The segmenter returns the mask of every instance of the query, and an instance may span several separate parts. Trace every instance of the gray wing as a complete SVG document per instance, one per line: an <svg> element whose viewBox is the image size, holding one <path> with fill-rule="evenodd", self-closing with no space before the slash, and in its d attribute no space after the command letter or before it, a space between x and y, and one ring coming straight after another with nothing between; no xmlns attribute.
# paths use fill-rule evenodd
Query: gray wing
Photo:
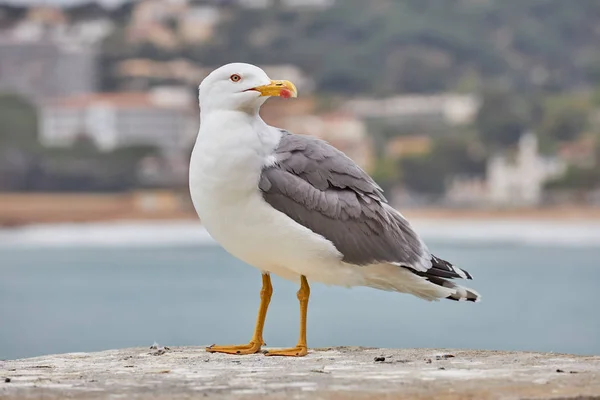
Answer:
<svg viewBox="0 0 600 400"><path fill-rule="evenodd" d="M266 202L298 223L303 225L331 241L342 255L345 262L358 265L387 262L410 268L415 271L424 272L433 267L430 253L406 220L388 205L380 187L359 167L352 160L326 142L308 136L291 134L282 130L282 138L275 152L276 164L264 168L258 185Z"/></svg>

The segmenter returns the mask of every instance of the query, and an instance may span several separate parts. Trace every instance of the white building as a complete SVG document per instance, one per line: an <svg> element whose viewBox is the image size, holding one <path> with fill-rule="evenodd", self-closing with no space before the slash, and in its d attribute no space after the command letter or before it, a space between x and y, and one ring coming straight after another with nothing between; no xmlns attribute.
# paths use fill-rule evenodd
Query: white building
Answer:
<svg viewBox="0 0 600 400"><path fill-rule="evenodd" d="M348 101L344 106L345 109L364 118L402 118L421 117L430 118L434 117L441 118L448 123L454 125L468 124L473 121L480 106L480 101L475 95L471 95L449 94L429 95L404 95L380 99L366 98L359 98Z"/></svg>
<svg viewBox="0 0 600 400"><path fill-rule="evenodd" d="M537 137L532 133L526 133L520 138L516 155L513 159L504 155L497 155L491 158L488 163L486 177L489 203L495 206L534 206L541 204L543 186L548 181L564 174L567 168L566 164L558 159L545 158L539 154Z"/></svg>
<svg viewBox="0 0 600 400"><path fill-rule="evenodd" d="M192 97L188 92L164 88L147 93L99 93L60 98L44 103L40 115L40 140L43 145L51 147L62 146L70 146L81 134L91 138L100 149L109 151L119 147L131 145L151 145L159 147L165 154L176 154L186 150L191 144L197 132L198 122L197 111Z"/></svg>
<svg viewBox="0 0 600 400"><path fill-rule="evenodd" d="M8 29L0 32L0 92L13 92L35 102L39 102L52 98L69 96L96 91L99 77L98 62L101 41L114 30L114 24L109 20L104 18L90 19L69 24L63 12L58 9L39 7L31 7L27 17Z"/></svg>
<svg viewBox="0 0 600 400"><path fill-rule="evenodd" d="M188 11L181 15L179 19L179 34L186 41L191 43L208 41L212 38L216 28L222 16L217 6L197 6L195 7L189 7Z"/></svg>
<svg viewBox="0 0 600 400"><path fill-rule="evenodd" d="M335 0L278 0L280 5L286 8L297 9L309 8L310 9L325 9L331 7L335 4ZM272 6L276 4L276 0L237 0L237 4L245 8L264 9Z"/></svg>
<svg viewBox="0 0 600 400"><path fill-rule="evenodd" d="M93 46L85 47L76 47L61 45L49 40L27 41L0 38L0 92L13 92L35 102L42 101L50 98L68 96L96 91L98 82L98 52Z"/></svg>
<svg viewBox="0 0 600 400"><path fill-rule="evenodd" d="M488 160L485 176L457 176L448 182L444 200L450 205L472 207L482 206L505 207L529 207L539 205L542 201L544 184L550 180L560 177L566 172L567 166L565 162L557 158L544 157L539 154L537 137L532 133L526 133L520 138L515 154L495 155Z"/></svg>
<svg viewBox="0 0 600 400"><path fill-rule="evenodd" d="M264 9L273 6L274 1L272 0L238 0L237 4L244 8L259 9Z"/></svg>
<svg viewBox="0 0 600 400"><path fill-rule="evenodd" d="M333 6L336 0L280 0L281 5L285 7L292 8L308 8L325 9L329 8Z"/></svg>
<svg viewBox="0 0 600 400"><path fill-rule="evenodd" d="M478 176L454 176L446 186L445 201L449 206L474 207L488 206L489 192L487 183L484 177Z"/></svg>

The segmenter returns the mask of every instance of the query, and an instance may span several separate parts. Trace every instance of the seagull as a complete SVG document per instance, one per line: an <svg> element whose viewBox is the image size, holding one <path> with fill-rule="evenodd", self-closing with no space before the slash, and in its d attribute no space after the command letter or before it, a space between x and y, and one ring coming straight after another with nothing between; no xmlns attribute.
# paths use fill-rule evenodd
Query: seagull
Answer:
<svg viewBox="0 0 600 400"><path fill-rule="evenodd" d="M270 97L292 98L298 96L295 84L285 80L271 80L260 67L243 63L231 63L214 70L199 85L200 127L190 161L189 188L194 207L203 225L209 233L227 252L262 272L259 310L254 333L248 345L207 346L207 351L230 354L251 354L260 352L263 345L263 328L273 289L270 274L299 283L297 295L300 305L300 338L294 348L266 351L267 356L303 356L307 354L306 327L307 311L310 292L309 281L346 287L361 286L410 294L429 301L444 298L459 301L477 301L481 298L476 291L456 284L453 279L473 279L469 273L432 254L407 220L387 202L379 185L349 157L323 140L270 126L261 119L259 112L261 105Z"/></svg>

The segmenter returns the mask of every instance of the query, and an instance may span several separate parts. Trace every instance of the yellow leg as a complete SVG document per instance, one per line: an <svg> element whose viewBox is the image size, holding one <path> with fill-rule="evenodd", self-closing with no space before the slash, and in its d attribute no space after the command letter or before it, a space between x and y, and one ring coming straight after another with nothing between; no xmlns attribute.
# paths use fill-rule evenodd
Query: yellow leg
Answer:
<svg viewBox="0 0 600 400"><path fill-rule="evenodd" d="M268 356L304 356L308 353L307 349L306 328L308 304L310 293L310 289L306 277L302 275L301 278L301 286L297 294L300 305L300 335L298 343L296 347L288 349L270 351L265 354Z"/></svg>
<svg viewBox="0 0 600 400"><path fill-rule="evenodd" d="M219 346L213 345L206 348L207 351L212 353L216 352L220 353L244 355L245 354L253 354L258 352L261 350L261 346L265 344L263 338L263 329L266 317L267 311L270 301L273 289L271 283L270 276L267 272L262 275L262 288L260 294L261 299L256 324L254 333L250 342L245 345L235 345Z"/></svg>

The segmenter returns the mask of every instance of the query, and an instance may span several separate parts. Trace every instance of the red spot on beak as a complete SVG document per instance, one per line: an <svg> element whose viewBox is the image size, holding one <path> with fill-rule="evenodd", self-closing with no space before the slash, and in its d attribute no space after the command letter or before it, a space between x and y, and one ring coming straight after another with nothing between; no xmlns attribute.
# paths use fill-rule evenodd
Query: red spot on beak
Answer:
<svg viewBox="0 0 600 400"><path fill-rule="evenodd" d="M280 97L287 99L291 97L292 97L292 93L289 89L283 88L280 92Z"/></svg>

